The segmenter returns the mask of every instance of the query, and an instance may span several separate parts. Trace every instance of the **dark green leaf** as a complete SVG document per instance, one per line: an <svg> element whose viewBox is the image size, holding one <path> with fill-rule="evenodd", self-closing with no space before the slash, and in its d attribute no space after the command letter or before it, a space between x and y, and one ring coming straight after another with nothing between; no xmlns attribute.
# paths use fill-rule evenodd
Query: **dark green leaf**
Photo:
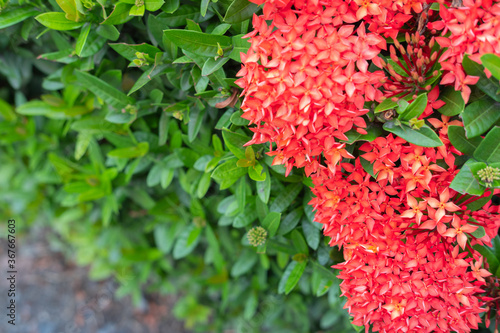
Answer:
<svg viewBox="0 0 500 333"><path fill-rule="evenodd" d="M462 114L463 121L467 137L472 138L480 135L487 131L491 127L500 119L500 113L498 110L500 103L495 102L489 98L483 98L467 106Z"/></svg>
<svg viewBox="0 0 500 333"><path fill-rule="evenodd" d="M232 24L241 22L246 20L252 18L253 14L259 10L259 7L255 4L246 0L234 0L229 7L224 18L224 22L230 23Z"/></svg>
<svg viewBox="0 0 500 333"><path fill-rule="evenodd" d="M267 204L269 200L271 189L271 182L267 167L265 167L265 172L266 176L264 180L260 182L256 182L257 194L262 201L263 203Z"/></svg>
<svg viewBox="0 0 500 333"><path fill-rule="evenodd" d="M9 10L2 11L0 17L0 29L3 29L23 21L26 19L39 13L33 8L29 7L16 7L18 8L13 8Z"/></svg>
<svg viewBox="0 0 500 333"><path fill-rule="evenodd" d="M408 121L414 118L418 118L424 111L427 106L428 101L427 94L425 93L418 96L405 110L402 114L400 114L398 118L403 121Z"/></svg>
<svg viewBox="0 0 500 333"><path fill-rule="evenodd" d="M465 104L460 91L455 91L454 86L446 86L439 96L439 99L447 103L437 110L442 114L448 116L454 116L459 114L464 111Z"/></svg>
<svg viewBox="0 0 500 333"><path fill-rule="evenodd" d="M384 124L383 128L388 131L400 137L413 144L425 147L435 147L442 146L443 144L436 133L430 128L426 124L417 130L403 124L397 126L394 121L389 121Z"/></svg>
<svg viewBox="0 0 500 333"><path fill-rule="evenodd" d="M269 237L273 237L276 233L279 227L281 219L281 214L279 213L274 212L270 212L264 219L262 222L262 226L268 231L269 235Z"/></svg>
<svg viewBox="0 0 500 333"><path fill-rule="evenodd" d="M169 40L177 46L185 50L201 56L210 57L216 57L218 54L218 43L222 49L231 47L231 38L226 36L220 36L203 33L194 31L170 29L164 31L164 37Z"/></svg>
<svg viewBox="0 0 500 333"><path fill-rule="evenodd" d="M238 258L234 264L231 269L231 277L238 277L250 271L256 263L258 259L258 255L253 251L249 249L244 249L244 250L238 257Z"/></svg>
<svg viewBox="0 0 500 333"><path fill-rule="evenodd" d="M485 54L481 56L481 61L484 67L489 70L492 75L498 80L500 80L500 58L498 55L492 54Z"/></svg>
<svg viewBox="0 0 500 333"><path fill-rule="evenodd" d="M295 261L291 261L288 265L280 280L278 288L278 292L288 294L292 291L299 281L307 265L307 261L303 261L299 262Z"/></svg>
<svg viewBox="0 0 500 333"><path fill-rule="evenodd" d="M483 140L479 137L468 139L466 136L464 127L459 126L448 126L448 136L453 146L466 155L473 156L474 152L481 142Z"/></svg>
<svg viewBox="0 0 500 333"><path fill-rule="evenodd" d="M272 203L270 207L270 211L281 213L285 211L292 203L301 191L303 187L303 183L296 183L287 186L285 190L280 193Z"/></svg>
<svg viewBox="0 0 500 333"><path fill-rule="evenodd" d="M462 62L463 67L467 74L474 76L479 76L479 80L476 84L476 86L493 99L498 102L500 102L500 85L499 81L492 78L487 78L482 66L474 61L470 60L469 56L465 55Z"/></svg>
<svg viewBox="0 0 500 333"><path fill-rule="evenodd" d="M243 39L243 34L240 35L237 35L232 37L232 42L233 48L230 54L229 55L230 58L238 62L242 62L241 61L240 53L248 54L247 53L251 45L248 41L248 37L247 39Z"/></svg>
<svg viewBox="0 0 500 333"><path fill-rule="evenodd" d="M315 227L307 218L303 218L305 219L302 219L302 227L307 243L312 249L317 250L320 242L320 230Z"/></svg>
<svg viewBox="0 0 500 333"><path fill-rule="evenodd" d="M496 126L492 129L491 129L482 141L477 148L474 153L474 158L480 161L484 161L488 163L496 163L500 162L500 127Z"/></svg>

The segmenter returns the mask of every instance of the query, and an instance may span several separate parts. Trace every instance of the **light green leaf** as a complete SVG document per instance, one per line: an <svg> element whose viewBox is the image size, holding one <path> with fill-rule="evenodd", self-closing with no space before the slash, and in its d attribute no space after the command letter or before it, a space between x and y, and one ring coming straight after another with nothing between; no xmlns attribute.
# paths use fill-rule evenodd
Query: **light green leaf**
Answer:
<svg viewBox="0 0 500 333"><path fill-rule="evenodd" d="M235 278L245 274L245 273L249 272L256 263L258 259L258 255L253 251L249 249L244 249L242 253L238 257L238 258L234 264L231 269L231 276Z"/></svg>
<svg viewBox="0 0 500 333"><path fill-rule="evenodd" d="M137 44L114 43L110 43L109 46L118 53L129 61L132 61L137 58L136 54L137 52L144 53L148 55L154 59L157 53L159 53L162 51L160 49L147 43Z"/></svg>
<svg viewBox="0 0 500 333"><path fill-rule="evenodd" d="M256 182L257 194L263 203L267 204L269 200L271 189L271 184L270 175L268 175L268 170L266 166L265 168L265 172L266 176L264 180L262 181Z"/></svg>
<svg viewBox="0 0 500 333"><path fill-rule="evenodd" d="M149 144L146 142L142 142L134 146L125 148L121 148L115 149L109 152L108 153L107 155L111 157L126 158L134 158L143 156L148 152L149 148Z"/></svg>
<svg viewBox="0 0 500 333"><path fill-rule="evenodd" d="M245 150L243 146L245 144L251 139L246 136L235 132L224 129L222 133L225 145L238 159L245 159Z"/></svg>
<svg viewBox="0 0 500 333"><path fill-rule="evenodd" d="M129 13L130 16L143 16L145 12L145 6L143 5L141 6L133 5L130 10Z"/></svg>
<svg viewBox="0 0 500 333"><path fill-rule="evenodd" d="M208 58L205 62L202 69L202 76L207 76L211 74L220 68L231 59L229 58L221 57L216 60L213 59L215 58Z"/></svg>
<svg viewBox="0 0 500 333"><path fill-rule="evenodd" d="M61 31L68 30L73 30L82 27L84 23L82 22L75 22L67 19L64 13L60 12L49 12L38 15L34 18L43 25L53 30L57 30Z"/></svg>
<svg viewBox="0 0 500 333"><path fill-rule="evenodd" d="M75 49L75 53L79 56L81 56L83 50L86 45L88 37L91 27L92 27L90 23L86 23L82 28L80 33L77 39Z"/></svg>

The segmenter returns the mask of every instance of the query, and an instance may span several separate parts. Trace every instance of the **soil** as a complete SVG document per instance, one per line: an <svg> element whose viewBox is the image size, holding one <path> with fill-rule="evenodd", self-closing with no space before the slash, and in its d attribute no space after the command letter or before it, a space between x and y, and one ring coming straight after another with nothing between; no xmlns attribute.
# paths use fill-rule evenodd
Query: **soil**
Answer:
<svg viewBox="0 0 500 333"><path fill-rule="evenodd" d="M133 308L130 298L117 299L114 292L118 286L112 279L97 282L88 279L88 268L78 266L66 260L62 254L51 250L46 239L45 232L40 236L30 235L17 240L16 263L16 317L15 326L8 323L7 311L6 307L10 299L7 294L9 287L7 268L7 244L4 238L0 240L0 332L13 333L188 333L182 323L174 318L171 312L176 300L174 296L163 296L151 294L145 296L146 301L142 309Z"/></svg>

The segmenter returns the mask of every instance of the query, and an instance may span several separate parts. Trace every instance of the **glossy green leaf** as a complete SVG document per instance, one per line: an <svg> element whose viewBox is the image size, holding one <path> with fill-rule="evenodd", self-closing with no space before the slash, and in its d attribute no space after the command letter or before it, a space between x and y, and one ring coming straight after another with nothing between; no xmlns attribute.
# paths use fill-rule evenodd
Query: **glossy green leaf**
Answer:
<svg viewBox="0 0 500 333"><path fill-rule="evenodd" d="M114 43L110 43L109 46L122 56L128 60L132 61L137 58L136 52L144 53L148 55L154 59L157 53L162 51L158 48L147 43L137 44Z"/></svg>
<svg viewBox="0 0 500 333"><path fill-rule="evenodd" d="M443 144L436 133L432 129L426 125L417 130L403 124L399 125L396 125L395 121L389 121L384 124L383 128L388 131L400 137L413 144L425 147L435 147L442 146Z"/></svg>
<svg viewBox="0 0 500 333"><path fill-rule="evenodd" d="M0 17L0 30L16 24L23 21L28 18L36 15L40 12L31 7L14 7L13 9L7 10L2 11Z"/></svg>
<svg viewBox="0 0 500 333"><path fill-rule="evenodd" d="M248 168L248 173L250 178L256 182L263 182L267 178L267 174L264 170L263 166L259 163L258 162L254 164L256 165L250 165Z"/></svg>
<svg viewBox="0 0 500 333"><path fill-rule="evenodd" d="M156 11L158 10L164 5L165 1L163 0L144 0L144 4L147 10L150 11Z"/></svg>
<svg viewBox="0 0 500 333"><path fill-rule="evenodd" d="M428 101L427 94L421 94L410 104L409 105L402 114L400 114L398 118L402 121L408 121L414 118L418 118L424 111L427 106Z"/></svg>
<svg viewBox="0 0 500 333"><path fill-rule="evenodd" d="M88 37L90 30L92 27L90 23L86 23L82 28L80 33L77 39L75 49L75 53L79 56L81 56L83 50L86 45Z"/></svg>
<svg viewBox="0 0 500 333"><path fill-rule="evenodd" d="M500 80L500 58L498 55L492 54L485 54L481 56L481 61L484 67L488 69L493 76L498 80Z"/></svg>
<svg viewBox="0 0 500 333"><path fill-rule="evenodd" d="M281 278L278 287L278 292L288 294L293 290L299 281L307 265L307 261L303 261L299 262L295 261L291 261L288 265Z"/></svg>
<svg viewBox="0 0 500 333"><path fill-rule="evenodd" d="M473 156L474 152L481 142L483 140L479 137L468 139L466 136L465 129L461 126L448 126L448 136L453 146L466 155Z"/></svg>
<svg viewBox="0 0 500 333"><path fill-rule="evenodd" d="M482 141L477 148L474 153L474 158L480 161L483 161L489 163L496 163L500 162L500 127L496 126L491 129Z"/></svg>
<svg viewBox="0 0 500 333"><path fill-rule="evenodd" d="M492 247L476 245L472 247L484 256L489 264L489 271L495 273L497 277L500 277L498 271L500 268L500 236L497 235L496 237L492 239Z"/></svg>
<svg viewBox="0 0 500 333"><path fill-rule="evenodd" d="M470 165L476 162L472 159L469 159L462 167L459 172L455 177L449 187L456 191L463 194L480 195L484 194L485 187L479 184L479 183L476 179L472 173Z"/></svg>
<svg viewBox="0 0 500 333"><path fill-rule="evenodd" d="M245 148L242 146L251 140L247 136L234 132L227 130L223 130L222 133L225 145L238 159L245 159Z"/></svg>
<svg viewBox="0 0 500 333"><path fill-rule="evenodd" d="M320 240L320 230L314 226L313 225L307 218L303 218L302 221L302 229L307 243L312 249L317 250L319 246Z"/></svg>
<svg viewBox="0 0 500 333"><path fill-rule="evenodd" d="M462 116L463 121L467 137L470 138L476 137L484 133L496 123L500 118L500 112L498 112L500 105L500 103L494 101L489 98L484 98L466 106Z"/></svg>
<svg viewBox="0 0 500 333"><path fill-rule="evenodd" d="M212 173L212 177L216 182L220 184L220 190L225 189L229 187L233 184L240 178L246 174L247 172L246 168L241 168L236 165L237 160L233 158L218 166Z"/></svg>
<svg viewBox="0 0 500 333"><path fill-rule="evenodd" d="M142 17L145 13L145 9L146 9L144 5L139 6L135 5L133 5L130 10L129 13L130 16L140 16Z"/></svg>
<svg viewBox="0 0 500 333"><path fill-rule="evenodd" d="M271 189L271 182L267 167L265 167L265 172L266 176L264 180L262 181L256 182L257 193L258 197L262 200L263 203L267 204L269 200Z"/></svg>
<svg viewBox="0 0 500 333"><path fill-rule="evenodd" d="M233 24L241 22L246 20L252 18L253 14L257 12L259 9L258 5L255 4L246 0L234 0L229 7L224 18L224 22Z"/></svg>
<svg viewBox="0 0 500 333"><path fill-rule="evenodd" d="M125 23L133 18L133 16L130 16L129 13L132 6L131 4L127 4L122 2L118 2L111 13L101 24L110 25L119 25Z"/></svg>
<svg viewBox="0 0 500 333"><path fill-rule="evenodd" d="M483 68L484 67L474 61L470 60L469 56L465 55L462 62L463 67L468 75L475 76L479 76L479 80L476 84L476 86L489 96L489 97L498 102L500 102L500 84L498 79L491 78L487 78Z"/></svg>
<svg viewBox="0 0 500 333"><path fill-rule="evenodd" d="M231 38L226 36L218 36L195 31L170 29L164 31L164 37L169 40L177 46L185 50L201 56L210 57L214 57L218 56L218 44L222 49L231 48Z"/></svg>
<svg viewBox="0 0 500 333"><path fill-rule="evenodd" d="M99 25L97 29L96 28L96 33L100 36L110 40L115 41L119 39L120 33L117 28L111 25Z"/></svg>
<svg viewBox="0 0 500 333"><path fill-rule="evenodd" d="M213 73L219 69L231 59L227 58L223 57L224 58L219 58L215 61L214 58L208 58L205 62L202 69L202 75L205 76L209 75Z"/></svg>
<svg viewBox="0 0 500 333"><path fill-rule="evenodd" d="M454 116L459 114L463 112L465 107L465 104L460 91L455 91L454 86L448 86L443 89L438 98L446 104L437 110L442 114L448 116Z"/></svg>
<svg viewBox="0 0 500 333"><path fill-rule="evenodd" d="M73 30L82 27L84 23L82 22L77 22L69 20L66 18L64 13L58 12L48 12L39 15L35 17L37 21L48 28L61 31L68 30Z"/></svg>

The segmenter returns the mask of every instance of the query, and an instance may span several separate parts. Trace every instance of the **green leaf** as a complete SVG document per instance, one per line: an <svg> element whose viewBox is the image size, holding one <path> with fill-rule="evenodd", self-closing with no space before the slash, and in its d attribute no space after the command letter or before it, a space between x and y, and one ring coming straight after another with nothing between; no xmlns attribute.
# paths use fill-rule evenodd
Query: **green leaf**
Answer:
<svg viewBox="0 0 500 333"><path fill-rule="evenodd" d="M268 173L267 167L265 167L265 172L266 176L264 180L262 181L256 182L257 194L263 203L267 204L269 200L271 189L271 182L270 177Z"/></svg>
<svg viewBox="0 0 500 333"><path fill-rule="evenodd" d="M172 14L173 13L178 9L179 9L179 5L180 1L178 0L167 0L166 4L162 6L161 10L166 13L168 14ZM172 26L174 25L169 25Z"/></svg>
<svg viewBox="0 0 500 333"><path fill-rule="evenodd" d="M494 101L489 98L483 98L467 106L462 114L463 121L467 137L472 138L480 135L484 133L500 119L500 113L498 110L500 103Z"/></svg>
<svg viewBox="0 0 500 333"><path fill-rule="evenodd" d="M267 178L267 174L264 171L263 165L257 162L255 165L251 165L248 167L248 171L249 177L253 180L257 182L263 182Z"/></svg>
<svg viewBox="0 0 500 333"><path fill-rule="evenodd" d="M246 0L234 0L229 7L224 18L224 22L233 24L241 22L246 20L252 18L253 14L259 10L259 6L253 3Z"/></svg>
<svg viewBox="0 0 500 333"><path fill-rule="evenodd" d="M210 5L210 0L203 0L201 1L200 10L200 14L204 17L205 17L208 9L209 3Z"/></svg>
<svg viewBox="0 0 500 333"><path fill-rule="evenodd" d="M418 118L424 111L427 106L428 101L427 94L425 93L418 96L406 109L403 113L398 116L399 119L403 121L408 121L414 118Z"/></svg>
<svg viewBox="0 0 500 333"><path fill-rule="evenodd" d="M96 33L100 36L110 40L115 41L119 39L120 33L117 28L111 25L99 25L97 29L96 28Z"/></svg>
<svg viewBox="0 0 500 333"><path fill-rule="evenodd" d="M229 58L230 58L238 62L242 62L241 61L240 53L248 54L247 53L251 45L250 41L249 43L249 38L243 39L244 34L240 34L242 35L238 35L232 36L232 42L233 48L230 54L229 53Z"/></svg>
<svg viewBox="0 0 500 333"><path fill-rule="evenodd" d="M473 156L474 152L481 142L483 140L479 137L469 139L466 137L465 130L462 126L448 126L448 136L453 146L460 151L466 155Z"/></svg>
<svg viewBox="0 0 500 333"><path fill-rule="evenodd" d="M168 27L177 27L186 25L186 20L190 19L196 22L200 23L205 21L212 17L212 14L208 13L204 18L201 15L199 6L195 6L184 4L181 6L172 13L168 13L166 12L159 15L156 17L163 19L168 19ZM166 6L165 4L162 8L162 11Z"/></svg>
<svg viewBox="0 0 500 333"><path fill-rule="evenodd" d="M175 244L173 252L173 259L179 259L184 257L191 253L199 243L202 229L203 228L197 227L193 224L191 224L180 234Z"/></svg>
<svg viewBox="0 0 500 333"><path fill-rule="evenodd" d="M231 58L221 57L216 60L213 59L215 58L208 58L205 62L202 68L202 76L207 76L218 70L220 68L226 63L230 60L230 59Z"/></svg>
<svg viewBox="0 0 500 333"><path fill-rule="evenodd" d="M466 205L467 209L468 210L472 211L476 211L483 208L483 206L487 204L491 199L493 195L493 192L491 192L490 195L484 197L479 199L477 199Z"/></svg>
<svg viewBox="0 0 500 333"><path fill-rule="evenodd" d="M29 7L16 7L18 8L13 8L9 10L2 11L0 15L0 29L3 29L23 21L28 18L37 15L39 12L33 8Z"/></svg>
<svg viewBox="0 0 500 333"><path fill-rule="evenodd" d="M220 189L222 190L228 188L237 181L240 177L244 176L247 172L246 168L241 168L236 165L237 159L233 158L218 166L213 172L212 177L216 182L220 184Z"/></svg>
<svg viewBox="0 0 500 333"><path fill-rule="evenodd" d="M126 158L132 158L141 157L145 155L148 151L149 149L149 144L146 142L142 142L134 146L125 148L121 148L115 149L109 152L108 153L107 155L111 157Z"/></svg>
<svg viewBox="0 0 500 333"><path fill-rule="evenodd" d="M492 241L492 247L478 245L474 245L473 248L483 255L487 261L489 265L489 271L496 274L497 277L500 277L499 271L500 267L500 236L497 235Z"/></svg>
<svg viewBox="0 0 500 333"><path fill-rule="evenodd" d="M59 12L49 12L38 15L34 18L43 25L53 30L65 31L66 30L73 30L82 27L84 23L82 22L76 22L66 19L65 13Z"/></svg>
<svg viewBox="0 0 500 333"><path fill-rule="evenodd" d="M92 138L92 134L87 131L82 131L78 134L75 146L75 151L74 156L75 160L80 160L81 158L86 152L89 146L90 142Z"/></svg>
<svg viewBox="0 0 500 333"><path fill-rule="evenodd" d="M223 49L231 47L231 38L226 36L221 36L208 34L194 31L171 29L164 31L164 37L182 49L196 54L201 56L210 57L214 57L218 56L218 44Z"/></svg>
<svg viewBox="0 0 500 333"><path fill-rule="evenodd" d="M447 103L437 110L442 114L448 116L454 116L459 114L464 111L465 104L460 91L455 91L454 86L446 86L439 96L439 99Z"/></svg>
<svg viewBox="0 0 500 333"><path fill-rule="evenodd" d="M426 124L417 130L411 128L403 124L399 126L393 121L389 121L384 124L383 128L388 131L400 137L413 144L425 147L435 147L442 146L443 144L436 133L430 128Z"/></svg>
<svg viewBox="0 0 500 333"><path fill-rule="evenodd" d="M276 212L270 212L264 219L262 222L262 226L268 231L269 235L269 237L273 237L276 234L280 224L281 218L281 214Z"/></svg>
<svg viewBox="0 0 500 333"><path fill-rule="evenodd" d="M110 43L109 46L118 53L129 61L132 61L137 58L136 54L137 52L144 53L148 55L154 59L157 53L159 53L162 51L160 49L147 43L137 44L114 43Z"/></svg>
<svg viewBox="0 0 500 333"><path fill-rule="evenodd" d="M482 66L474 61L470 60L469 56L465 55L462 62L463 67L467 74L474 76L480 76L479 80L476 84L476 86L493 99L498 102L500 102L500 84L498 80L491 79L487 78Z"/></svg>
<svg viewBox="0 0 500 333"><path fill-rule="evenodd" d="M145 13L145 6L143 5L141 6L133 5L130 10L129 13L130 16L140 16L142 17Z"/></svg>
<svg viewBox="0 0 500 333"><path fill-rule="evenodd" d="M75 74L80 84L81 84L88 90L96 95L108 104L120 110L125 108L128 105L134 103L131 99L123 93L104 81L94 76L87 73L75 70Z"/></svg>
<svg viewBox="0 0 500 333"><path fill-rule="evenodd" d="M183 225L179 223L173 223L169 225L161 224L157 224L154 229L154 237L156 246L162 253L167 254L170 252L178 236L182 230Z"/></svg>
<svg viewBox="0 0 500 333"><path fill-rule="evenodd" d="M301 191L303 187L303 183L296 183L287 186L284 191L281 192L272 203L270 207L270 211L281 213L285 211L292 203L296 198Z"/></svg>
<svg viewBox="0 0 500 333"><path fill-rule="evenodd" d="M484 237L486 234L485 230L483 226L478 226L478 227L475 231L471 233L471 235L478 239Z"/></svg>
<svg viewBox="0 0 500 333"><path fill-rule="evenodd" d="M292 243L293 243L295 248L298 252L299 253L306 254L306 256L309 252L309 248L301 232L297 230L293 230L291 234Z"/></svg>
<svg viewBox="0 0 500 333"><path fill-rule="evenodd" d="M305 219L302 219L302 227L307 243L312 249L317 250L319 246L320 240L320 230L315 227L307 218L303 218Z"/></svg>
<svg viewBox="0 0 500 333"><path fill-rule="evenodd" d="M158 66L154 65L147 69L139 78L135 83L128 93L127 95L129 96L141 88L145 85L150 82L155 78L165 73L166 69L170 67L170 66L166 64L164 65L160 65Z"/></svg>
<svg viewBox="0 0 500 333"><path fill-rule="evenodd" d="M75 53L79 56L81 56L83 50L87 42L88 36L90 32L91 27L92 27L90 23L86 23L82 28L80 33L76 42L75 51Z"/></svg>
<svg viewBox="0 0 500 333"><path fill-rule="evenodd" d="M247 136L234 132L224 129L222 133L225 145L238 159L245 159L245 148L243 148L244 144L251 140Z"/></svg>
<svg viewBox="0 0 500 333"><path fill-rule="evenodd" d="M297 208L292 211L285 216L282 221L278 232L279 235L284 235L293 230L298 224L303 214L303 209L299 208Z"/></svg>
<svg viewBox="0 0 500 333"><path fill-rule="evenodd" d="M190 117L188 125L188 136L189 142L193 142L198 134L201 128L205 113L205 109L201 110L201 109L197 107L192 109L191 110L189 117Z"/></svg>
<svg viewBox="0 0 500 333"><path fill-rule="evenodd" d="M118 2L115 6L112 12L101 24L110 25L119 25L125 23L133 18L134 17L129 15L130 10L132 7L132 5L121 2Z"/></svg>
<svg viewBox="0 0 500 333"><path fill-rule="evenodd" d="M476 179L472 173L470 165L476 162L472 159L469 159L462 167L459 172L455 177L449 187L462 194L481 195L484 193L485 187L479 184L479 183Z"/></svg>
<svg viewBox="0 0 500 333"><path fill-rule="evenodd" d="M388 110L392 109L396 109L398 105L398 100L393 102L392 98L387 98L378 105L377 106L374 111L375 113L379 113ZM409 94L402 98L402 99L407 101L411 99L413 94ZM402 93L395 96L393 97L399 98L402 94Z"/></svg>
<svg viewBox="0 0 500 333"><path fill-rule="evenodd" d="M278 286L278 292L288 294L292 291L299 281L307 265L307 261L303 261L299 262L295 261L291 261L288 265L285 271L282 276Z"/></svg>
<svg viewBox="0 0 500 333"><path fill-rule="evenodd" d="M244 249L242 253L238 257L238 258L234 264L231 269L231 276L236 278L250 271L255 264L256 264L258 259L258 255L252 250L248 249Z"/></svg>
<svg viewBox="0 0 500 333"><path fill-rule="evenodd" d="M480 161L483 161L489 163L496 163L500 162L500 127L496 126L492 129L491 129L482 141L477 148L474 153L474 158Z"/></svg>
<svg viewBox="0 0 500 333"><path fill-rule="evenodd" d="M481 61L484 67L489 70L494 77L498 80L500 80L500 58L498 55L492 54L485 54L481 56Z"/></svg>
<svg viewBox="0 0 500 333"><path fill-rule="evenodd" d="M66 15L65 16L68 20L75 21L80 21L82 14L78 9L82 9L80 4L79 8L76 1L74 0L56 0L56 1L60 8L64 11Z"/></svg>
<svg viewBox="0 0 500 333"><path fill-rule="evenodd" d="M156 11L160 9L163 5L166 2L163 0L144 0L144 2L145 6L148 11Z"/></svg>

